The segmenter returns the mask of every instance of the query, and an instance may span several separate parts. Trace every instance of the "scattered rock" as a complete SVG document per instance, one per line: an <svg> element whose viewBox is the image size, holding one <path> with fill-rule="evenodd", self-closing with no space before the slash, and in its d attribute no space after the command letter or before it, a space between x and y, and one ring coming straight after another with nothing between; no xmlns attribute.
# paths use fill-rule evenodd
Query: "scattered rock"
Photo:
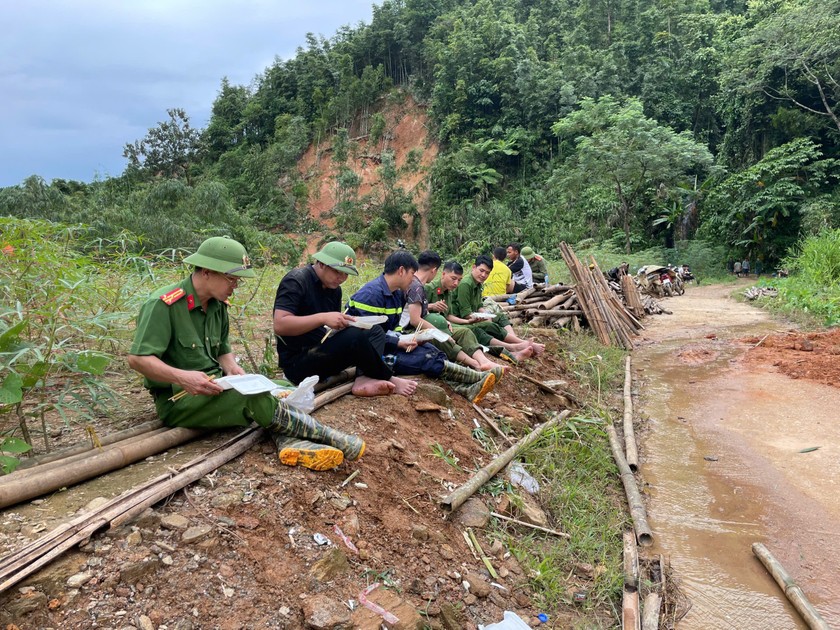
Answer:
<svg viewBox="0 0 840 630"><path fill-rule="evenodd" d="M411 530L411 537L418 540L425 541L430 538L429 528L424 525L418 524L413 524Z"/></svg>
<svg viewBox="0 0 840 630"><path fill-rule="evenodd" d="M333 548L326 552L323 557L314 564L310 570L309 575L316 580L320 582L328 582L344 572L349 570L350 566L345 554L341 549Z"/></svg>
<svg viewBox="0 0 840 630"><path fill-rule="evenodd" d="M189 520L180 514L170 514L163 517L160 522L162 528L170 530L177 530L181 531L186 530L189 526Z"/></svg>
<svg viewBox="0 0 840 630"><path fill-rule="evenodd" d="M342 531L348 536L353 537L358 536L360 529L359 519L357 514L351 514L344 517L341 523Z"/></svg>
<svg viewBox="0 0 840 630"><path fill-rule="evenodd" d="M464 598L464 602L467 606L471 606L476 604L478 600L477 596L471 593L468 593Z"/></svg>
<svg viewBox="0 0 840 630"><path fill-rule="evenodd" d="M151 508L148 508L136 518L133 524L142 529L155 530L161 525L161 514Z"/></svg>
<svg viewBox="0 0 840 630"><path fill-rule="evenodd" d="M102 507L104 505L108 503L110 499L103 497L96 497L87 503L79 512L82 513L90 512Z"/></svg>
<svg viewBox="0 0 840 630"><path fill-rule="evenodd" d="M145 615L141 615L137 621L137 625L140 630L156 630L150 618Z"/></svg>
<svg viewBox="0 0 840 630"><path fill-rule="evenodd" d="M5 604L5 611L10 615L12 619L18 619L35 611L44 608L48 605L48 599L45 593L35 590L20 594L21 595Z"/></svg>
<svg viewBox="0 0 840 630"><path fill-rule="evenodd" d="M521 520L528 523L542 527L549 527L548 519L545 513L537 503L535 499L524 492L520 497L523 505L517 511L517 517Z"/></svg>
<svg viewBox="0 0 840 630"><path fill-rule="evenodd" d="M141 544L143 539L142 540L142 535L140 531L132 531L126 538L126 544L130 546L136 546Z"/></svg>
<svg viewBox="0 0 840 630"><path fill-rule="evenodd" d="M483 598L487 597L490 593L491 587L484 579L482 576L474 572L470 572L465 575L465 579L469 584L469 591L478 597Z"/></svg>
<svg viewBox="0 0 840 630"><path fill-rule="evenodd" d="M449 544L444 544L440 546L440 556L447 560L451 560L455 558L455 554L453 549Z"/></svg>
<svg viewBox="0 0 840 630"><path fill-rule="evenodd" d="M444 630L462 630L461 616L459 609L453 604L448 602L442 604L441 607L440 620Z"/></svg>
<svg viewBox="0 0 840 630"><path fill-rule="evenodd" d="M260 520L258 518L250 516L241 516L236 519L235 523L237 527L248 530L254 530L258 528L260 524Z"/></svg>
<svg viewBox="0 0 840 630"><path fill-rule="evenodd" d="M798 351L811 352L815 349L812 341L806 338L794 342L794 349Z"/></svg>
<svg viewBox="0 0 840 630"><path fill-rule="evenodd" d="M399 623L386 625L392 630L419 630L424 627L424 621L413 605L400 597L396 592L380 588L369 595L368 599L393 614L399 619ZM359 630L379 630L383 624L382 617L365 608L358 608L352 615L352 628Z"/></svg>
<svg viewBox="0 0 840 630"><path fill-rule="evenodd" d="M339 496L334 496L329 499L330 504L334 506L337 510L343 511L352 505L353 501L349 496L345 495L341 495Z"/></svg>
<svg viewBox="0 0 840 630"><path fill-rule="evenodd" d="M226 509L238 504L242 501L242 493L228 492L216 496L211 499L211 506L220 509Z"/></svg>
<svg viewBox="0 0 840 630"><path fill-rule="evenodd" d="M68 588L77 589L79 588L91 580L94 574L87 572L79 573L72 576L67 580L66 585Z"/></svg>
<svg viewBox="0 0 840 630"><path fill-rule="evenodd" d="M208 537L213 530L212 526L208 525L199 525L188 528L182 535L182 540L184 543L191 544L199 542Z"/></svg>
<svg viewBox="0 0 840 630"><path fill-rule="evenodd" d="M587 563L577 563L574 568L574 573L579 576L587 579L591 579L594 577L594 573L595 569L591 564Z"/></svg>
<svg viewBox="0 0 840 630"><path fill-rule="evenodd" d="M351 628L350 621L350 612L343 603L322 594L318 594L305 600L302 606L305 627L314 630L342 630Z"/></svg>
<svg viewBox="0 0 840 630"><path fill-rule="evenodd" d="M446 408L433 402L427 401L418 401L414 406L415 411L422 412L438 412L443 410Z"/></svg>
<svg viewBox="0 0 840 630"><path fill-rule="evenodd" d="M134 584L140 582L150 583L152 581L147 578L157 571L160 566L160 560L155 557L135 562L128 563L121 567L120 574L120 582L127 584Z"/></svg>
<svg viewBox="0 0 840 630"><path fill-rule="evenodd" d="M712 462L718 461L720 459L716 456L712 455L706 455L708 456L704 456L704 460Z"/></svg>
<svg viewBox="0 0 840 630"><path fill-rule="evenodd" d="M476 498L470 498L458 509L455 515L457 522L466 527L472 527L479 528L484 527L489 520L490 516L490 512L484 502Z"/></svg>
<svg viewBox="0 0 840 630"><path fill-rule="evenodd" d="M416 398L424 398L443 407L448 407L449 398L445 390L441 387L425 381L419 381L417 387L415 394Z"/></svg>
<svg viewBox="0 0 840 630"><path fill-rule="evenodd" d="M497 558L501 558L505 552L505 548L503 544L500 540L497 539L493 541L490 547L490 553Z"/></svg>

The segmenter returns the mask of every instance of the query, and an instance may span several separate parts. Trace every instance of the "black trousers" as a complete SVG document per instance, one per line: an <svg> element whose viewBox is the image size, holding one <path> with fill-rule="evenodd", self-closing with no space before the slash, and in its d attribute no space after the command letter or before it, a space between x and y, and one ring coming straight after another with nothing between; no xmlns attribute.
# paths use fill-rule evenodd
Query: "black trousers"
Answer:
<svg viewBox="0 0 840 630"><path fill-rule="evenodd" d="M299 353L284 357L280 363L286 378L296 384L312 375L318 375L321 380L334 375L351 366L356 366L357 372L374 379L388 380L393 376L393 372L384 362L382 358L385 344L385 333L379 325L367 330L353 327L349 327L333 335L322 344L310 347Z"/></svg>

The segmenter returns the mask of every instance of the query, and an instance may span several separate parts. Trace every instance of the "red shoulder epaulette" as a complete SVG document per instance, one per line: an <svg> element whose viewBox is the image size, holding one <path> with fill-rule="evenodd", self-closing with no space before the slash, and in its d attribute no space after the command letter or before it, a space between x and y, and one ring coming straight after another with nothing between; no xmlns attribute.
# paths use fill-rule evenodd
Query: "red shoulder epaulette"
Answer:
<svg viewBox="0 0 840 630"><path fill-rule="evenodd" d="M169 292L160 296L160 299L169 306L170 306L176 302L180 299L185 296L185 291L181 288L176 288Z"/></svg>

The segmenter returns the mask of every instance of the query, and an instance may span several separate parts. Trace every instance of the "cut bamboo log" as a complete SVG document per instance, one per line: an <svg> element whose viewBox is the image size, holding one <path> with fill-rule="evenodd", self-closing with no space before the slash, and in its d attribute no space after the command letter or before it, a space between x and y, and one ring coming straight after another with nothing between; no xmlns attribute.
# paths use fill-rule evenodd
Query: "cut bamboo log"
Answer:
<svg viewBox="0 0 840 630"><path fill-rule="evenodd" d="M642 625L642 630L658 630L662 597L657 592L651 592L646 597L643 604Z"/></svg>
<svg viewBox="0 0 840 630"><path fill-rule="evenodd" d="M551 387L540 381L526 374L516 374L515 376L523 379L535 385L541 390L558 397L566 399L570 401L575 405L580 406L580 403L574 395L568 392Z"/></svg>
<svg viewBox="0 0 840 630"><path fill-rule="evenodd" d="M625 360L624 408L623 423L623 429L624 433L626 458L629 467L634 473L638 468L638 458L637 447L634 430L633 419L632 387L631 374L631 359L628 355Z"/></svg>
<svg viewBox="0 0 840 630"><path fill-rule="evenodd" d="M645 506L638 489L635 478L626 461L615 430L611 424L607 424L606 429L614 459L616 462L628 502L631 516L639 545L646 547L653 544L653 536L647 522Z"/></svg>
<svg viewBox="0 0 840 630"><path fill-rule="evenodd" d="M638 591L639 583L639 564L638 553L635 534L631 529L623 533L623 557L624 579L624 590L632 592Z"/></svg>
<svg viewBox="0 0 840 630"><path fill-rule="evenodd" d="M475 473L468 481L441 500L441 506L448 511L454 511L459 507L482 486L493 477L519 453L538 439L543 432L559 423L572 412L565 410L547 422L537 426L527 435L497 457L489 464Z"/></svg>
<svg viewBox="0 0 840 630"><path fill-rule="evenodd" d="M623 592L622 607L622 630L640 630L640 620L639 593L636 591L631 592L626 590Z"/></svg>
<svg viewBox="0 0 840 630"><path fill-rule="evenodd" d="M0 484L0 509L86 480L123 467L184 443L206 433L197 429L171 428L161 433L134 438L127 443L118 443L100 452L95 452L82 461L71 461L65 465L51 468L42 472L36 467L23 472L29 473L19 478L12 478L7 482Z"/></svg>
<svg viewBox="0 0 840 630"><path fill-rule="evenodd" d="M762 543L753 543L752 551L765 567L782 590L784 594L806 623L813 630L829 630L829 626L807 598L802 590L795 582L782 565Z"/></svg>
<svg viewBox="0 0 840 630"><path fill-rule="evenodd" d="M92 451L97 447L91 444L82 444L42 456L22 459L16 473L32 467L38 466L76 455ZM160 420L149 421L128 429L100 437L100 445L104 447L111 444L156 430L164 426Z"/></svg>

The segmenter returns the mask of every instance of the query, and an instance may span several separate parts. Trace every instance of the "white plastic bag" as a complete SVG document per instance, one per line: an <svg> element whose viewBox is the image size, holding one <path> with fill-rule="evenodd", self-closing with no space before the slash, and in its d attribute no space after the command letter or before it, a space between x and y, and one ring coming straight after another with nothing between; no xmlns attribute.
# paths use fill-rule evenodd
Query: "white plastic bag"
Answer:
<svg viewBox="0 0 840 630"><path fill-rule="evenodd" d="M509 477L512 484L516 486L520 487L530 494L535 494L539 492L540 488L539 483L527 472L522 464L518 462L513 462L509 468Z"/></svg>
<svg viewBox="0 0 840 630"><path fill-rule="evenodd" d="M314 390L315 385L319 382L319 377L316 375L305 378L290 395L284 399L287 404L307 413L311 414L314 410L315 395Z"/></svg>

